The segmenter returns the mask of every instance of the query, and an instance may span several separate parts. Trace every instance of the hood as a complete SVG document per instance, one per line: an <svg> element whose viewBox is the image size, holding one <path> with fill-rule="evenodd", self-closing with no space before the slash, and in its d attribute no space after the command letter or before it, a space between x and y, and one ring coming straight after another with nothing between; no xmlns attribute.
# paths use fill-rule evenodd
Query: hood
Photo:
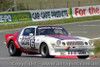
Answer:
<svg viewBox="0 0 100 67"><path fill-rule="evenodd" d="M72 36L60 35L47 35L54 38L56 38L62 40L80 40L80 38Z"/></svg>

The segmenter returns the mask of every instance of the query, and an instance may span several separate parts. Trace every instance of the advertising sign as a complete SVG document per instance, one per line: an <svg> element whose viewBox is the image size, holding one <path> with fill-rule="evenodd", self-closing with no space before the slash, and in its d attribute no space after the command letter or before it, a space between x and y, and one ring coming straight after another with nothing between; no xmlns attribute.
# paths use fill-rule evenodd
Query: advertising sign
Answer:
<svg viewBox="0 0 100 67"><path fill-rule="evenodd" d="M98 5L96 6L92 6L82 7L78 7L72 8L72 13L73 17L82 17L91 16L100 15L100 6Z"/></svg>
<svg viewBox="0 0 100 67"><path fill-rule="evenodd" d="M31 13L33 21L42 21L51 20L58 19L71 18L69 16L69 12L68 8L63 8L65 9L55 9L49 10L45 10L31 11Z"/></svg>
<svg viewBox="0 0 100 67"><path fill-rule="evenodd" d="M15 13L8 13L0 14L0 23L5 22L18 22L27 21L31 21L32 20L30 12L19 12Z"/></svg>

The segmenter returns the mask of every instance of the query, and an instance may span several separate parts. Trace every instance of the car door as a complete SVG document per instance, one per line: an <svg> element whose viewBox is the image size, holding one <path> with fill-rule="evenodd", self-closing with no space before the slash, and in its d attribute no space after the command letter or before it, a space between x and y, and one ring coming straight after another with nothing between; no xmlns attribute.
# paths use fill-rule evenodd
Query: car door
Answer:
<svg viewBox="0 0 100 67"><path fill-rule="evenodd" d="M35 50L35 28L26 28L24 29L23 29L18 39L18 41L22 49L23 48L25 50Z"/></svg>

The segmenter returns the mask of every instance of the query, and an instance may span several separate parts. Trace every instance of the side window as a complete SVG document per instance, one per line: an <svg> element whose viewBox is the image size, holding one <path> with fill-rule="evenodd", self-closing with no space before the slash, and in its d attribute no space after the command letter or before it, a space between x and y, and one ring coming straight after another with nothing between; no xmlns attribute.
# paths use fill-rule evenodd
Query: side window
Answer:
<svg viewBox="0 0 100 67"><path fill-rule="evenodd" d="M29 36L30 33L33 33L34 36L35 32L35 28L26 28L23 33L23 36Z"/></svg>

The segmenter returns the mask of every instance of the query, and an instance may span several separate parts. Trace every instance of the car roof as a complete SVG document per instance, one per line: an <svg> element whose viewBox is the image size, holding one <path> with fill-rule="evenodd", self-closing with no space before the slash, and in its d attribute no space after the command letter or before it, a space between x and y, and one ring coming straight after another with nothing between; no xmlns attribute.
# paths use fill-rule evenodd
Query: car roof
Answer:
<svg viewBox="0 0 100 67"><path fill-rule="evenodd" d="M59 27L61 26L53 25L34 25L36 26L32 25L34 26L28 26L24 28L31 28L29 27L33 28L42 27Z"/></svg>

